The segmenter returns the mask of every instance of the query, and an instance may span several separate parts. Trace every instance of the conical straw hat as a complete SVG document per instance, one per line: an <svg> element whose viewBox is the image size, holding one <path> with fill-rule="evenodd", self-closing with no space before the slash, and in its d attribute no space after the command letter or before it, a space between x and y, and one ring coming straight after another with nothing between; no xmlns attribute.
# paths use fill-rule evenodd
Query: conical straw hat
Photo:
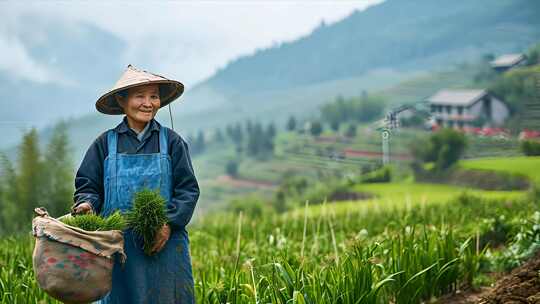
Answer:
<svg viewBox="0 0 540 304"><path fill-rule="evenodd" d="M160 93L161 107L165 106L183 94L184 88L183 84L177 81L168 79L164 77L146 71L140 70L130 65L128 65L127 69L112 88L98 99L96 103L96 108L99 112L112 115L123 114L123 110L117 102L115 94L119 92L136 86L150 84L158 84Z"/></svg>

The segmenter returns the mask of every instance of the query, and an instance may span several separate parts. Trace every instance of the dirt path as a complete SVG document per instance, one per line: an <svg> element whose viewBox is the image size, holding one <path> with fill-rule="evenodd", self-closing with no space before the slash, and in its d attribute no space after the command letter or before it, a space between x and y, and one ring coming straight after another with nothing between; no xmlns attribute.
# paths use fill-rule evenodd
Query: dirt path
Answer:
<svg viewBox="0 0 540 304"><path fill-rule="evenodd" d="M493 287L485 287L478 291L471 291L448 296L438 299L437 303L454 304L522 304L540 304L540 250L535 256L523 265L515 269L508 274L502 276Z"/></svg>
<svg viewBox="0 0 540 304"><path fill-rule="evenodd" d="M482 298L492 291L492 287L484 287L479 290L471 291L471 290L464 292L459 292L456 294L445 296L438 299L436 303L439 304L472 304L481 303Z"/></svg>
<svg viewBox="0 0 540 304"><path fill-rule="evenodd" d="M498 280L494 288L478 303L487 304L495 304L504 303L508 304L531 303L540 303L540 250L534 257L523 265L515 269L509 274Z"/></svg>

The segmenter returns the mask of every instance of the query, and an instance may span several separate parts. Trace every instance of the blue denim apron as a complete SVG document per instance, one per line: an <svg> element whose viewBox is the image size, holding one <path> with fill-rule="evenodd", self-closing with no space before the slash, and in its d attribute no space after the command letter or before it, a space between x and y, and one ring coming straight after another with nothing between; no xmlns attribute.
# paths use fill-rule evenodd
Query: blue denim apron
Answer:
<svg viewBox="0 0 540 304"><path fill-rule="evenodd" d="M113 270L112 289L110 293L98 303L104 304L173 303L190 304L194 303L193 281L189 248L189 241L187 231L183 228L171 232L170 238L160 252L152 256L146 256L142 249L142 240L135 235L130 229L124 231L124 249L128 259L122 266L117 259ZM160 153L148 154L123 154L117 153L118 134L112 129L108 134L108 148L109 154L104 163L104 178L105 200L101 213L105 216L110 214L116 210L125 211L130 210L134 193L144 188L159 189L162 196L170 203L172 189L171 160L167 150L167 129L161 126L159 134Z"/></svg>

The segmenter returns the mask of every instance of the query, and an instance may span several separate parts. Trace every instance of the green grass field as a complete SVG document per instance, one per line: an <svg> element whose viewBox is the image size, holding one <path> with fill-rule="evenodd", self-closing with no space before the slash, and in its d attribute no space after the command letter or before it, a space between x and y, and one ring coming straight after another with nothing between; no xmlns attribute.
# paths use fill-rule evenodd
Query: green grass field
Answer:
<svg viewBox="0 0 540 304"><path fill-rule="evenodd" d="M326 206L320 205L315 205L310 207L310 214L317 215L323 212L333 212L337 214L344 214L352 212L366 212L381 210L403 210L435 204L445 204L450 202L462 194L466 194L487 199L512 200L525 198L526 193L523 191L487 191L475 189L471 189L455 186L437 184L399 183L381 183L379 184L362 184L354 186L355 191L368 193L374 195L374 198L357 201L327 202ZM290 212L298 217L304 212L301 208Z"/></svg>
<svg viewBox="0 0 540 304"><path fill-rule="evenodd" d="M470 160L461 161L460 166L467 169L488 170L507 172L517 174L525 175L538 184L540 181L540 157L528 157L522 156L520 157L492 158L486 158Z"/></svg>

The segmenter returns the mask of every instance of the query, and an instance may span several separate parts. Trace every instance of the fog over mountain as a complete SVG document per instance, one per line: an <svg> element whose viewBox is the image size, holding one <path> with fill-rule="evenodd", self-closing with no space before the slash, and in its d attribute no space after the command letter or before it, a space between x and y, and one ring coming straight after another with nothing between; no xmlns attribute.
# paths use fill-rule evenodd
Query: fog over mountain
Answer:
<svg viewBox="0 0 540 304"><path fill-rule="evenodd" d="M540 41L540 2L527 0L479 0L475 1L389 0L362 10L355 11L343 20L332 23L321 22L315 29L299 38L267 47L229 61L204 81L192 86L172 107L176 121L175 126L184 134L248 118L282 121L290 114L307 115L316 111L319 105L338 95L358 95L364 90L370 91L389 86L417 74L450 67L454 64L474 60L487 53L497 54L522 51L534 42ZM19 65L36 73L25 73L26 77L14 77L0 68L0 96L4 106L0 116L3 131L8 134L0 148L12 146L20 134L20 129L31 125L44 126L59 117L72 117L70 135L77 150L84 150L96 135L113 126L120 117L106 117L95 113L94 103L99 94L111 86L126 66L127 42L119 36L87 22L43 19L35 15L27 15L18 22L16 34L0 39L0 47L9 45L15 55L13 61L26 57L34 59L34 64ZM168 125L168 113L162 110L158 117ZM22 52L16 52L18 44L25 46Z"/></svg>

